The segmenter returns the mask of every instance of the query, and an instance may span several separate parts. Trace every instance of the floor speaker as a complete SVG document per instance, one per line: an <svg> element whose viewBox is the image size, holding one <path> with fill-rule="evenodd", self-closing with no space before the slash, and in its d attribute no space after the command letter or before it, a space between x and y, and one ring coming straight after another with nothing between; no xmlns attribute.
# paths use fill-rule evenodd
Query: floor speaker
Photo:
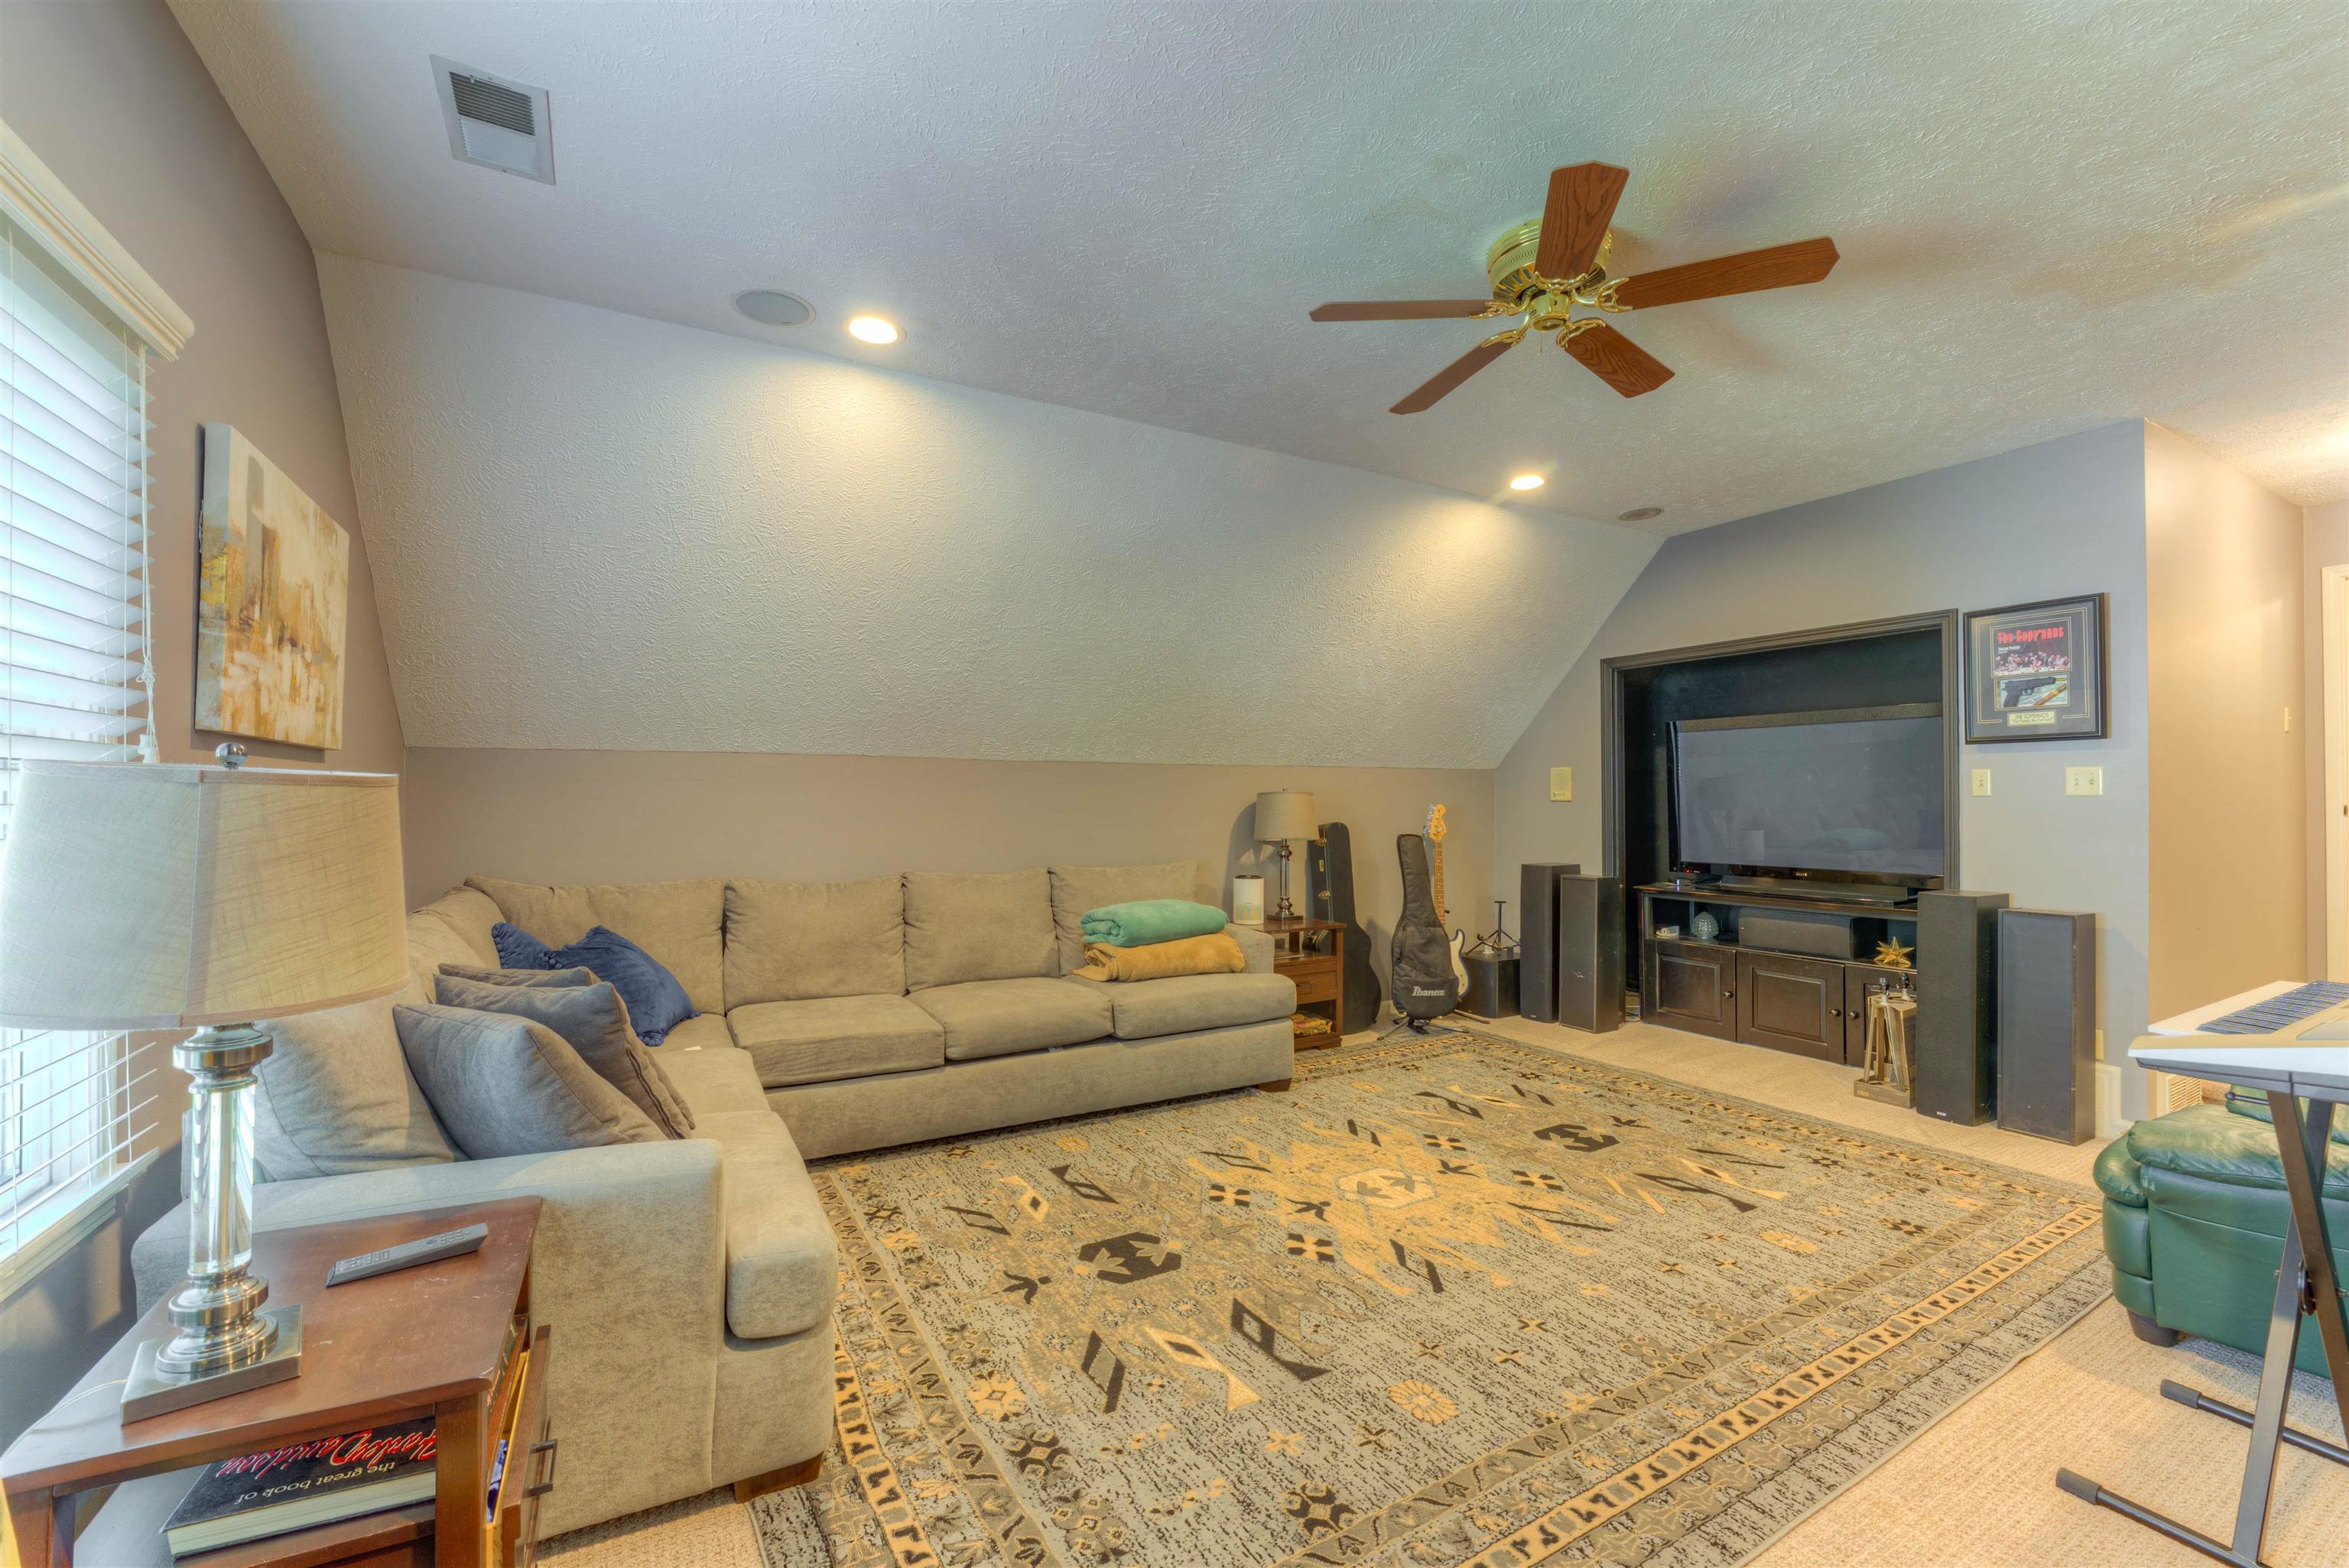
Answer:
<svg viewBox="0 0 2349 1568"><path fill-rule="evenodd" d="M2095 917L2093 913L2008 909L1998 914L1998 1124L2002 1128L2077 1145L2095 1133Z"/></svg>
<svg viewBox="0 0 2349 1568"><path fill-rule="evenodd" d="M1996 918L2008 903L2007 894L1959 891L1927 891L1919 894L1916 945L1916 1110L1962 1126L1991 1121L1997 1109L1996 1010Z"/></svg>
<svg viewBox="0 0 2349 1568"><path fill-rule="evenodd" d="M1521 867L1519 1008L1523 1017L1544 1022L1557 1022L1557 881L1561 875L1578 872L1578 864L1527 863Z"/></svg>
<svg viewBox="0 0 2349 1568"><path fill-rule="evenodd" d="M1624 909L1622 882L1615 878L1562 874L1557 878L1557 1020L1568 1026L1592 1033L1609 1032L1621 1024L1624 986Z"/></svg>

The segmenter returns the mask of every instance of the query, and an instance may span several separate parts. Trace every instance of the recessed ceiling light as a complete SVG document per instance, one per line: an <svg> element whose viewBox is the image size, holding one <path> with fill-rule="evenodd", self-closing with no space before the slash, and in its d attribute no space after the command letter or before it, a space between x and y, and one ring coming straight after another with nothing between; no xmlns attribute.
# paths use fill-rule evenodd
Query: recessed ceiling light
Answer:
<svg viewBox="0 0 2349 1568"><path fill-rule="evenodd" d="M805 301L791 294L774 290L754 289L737 294L734 303L739 312L754 322L771 326L793 326L804 324L812 318L812 309Z"/></svg>
<svg viewBox="0 0 2349 1568"><path fill-rule="evenodd" d="M885 318L874 315L860 315L851 319L846 325L848 333L864 343L882 346L896 343L902 335L896 325Z"/></svg>
<svg viewBox="0 0 2349 1568"><path fill-rule="evenodd" d="M1630 510L1619 514L1618 521L1625 522L1636 522L1649 521L1662 515L1663 509L1656 506L1648 506Z"/></svg>
<svg viewBox="0 0 2349 1568"><path fill-rule="evenodd" d="M1539 489L1547 482L1542 475L1532 473L1518 474L1509 480L1509 489L1520 491L1528 491Z"/></svg>

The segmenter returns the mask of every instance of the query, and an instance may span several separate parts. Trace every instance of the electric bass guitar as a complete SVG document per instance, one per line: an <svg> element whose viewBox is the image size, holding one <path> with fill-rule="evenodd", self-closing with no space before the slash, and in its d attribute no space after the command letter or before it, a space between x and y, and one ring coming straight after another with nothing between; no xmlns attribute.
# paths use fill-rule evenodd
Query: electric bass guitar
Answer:
<svg viewBox="0 0 2349 1568"><path fill-rule="evenodd" d="M1445 820L1446 807L1440 803L1430 806L1423 833L1431 847L1433 898L1437 926L1448 930L1449 913L1444 892L1443 844L1448 831ZM1449 963L1455 985L1464 995L1469 982L1464 961L1465 928L1450 930L1446 943Z"/></svg>

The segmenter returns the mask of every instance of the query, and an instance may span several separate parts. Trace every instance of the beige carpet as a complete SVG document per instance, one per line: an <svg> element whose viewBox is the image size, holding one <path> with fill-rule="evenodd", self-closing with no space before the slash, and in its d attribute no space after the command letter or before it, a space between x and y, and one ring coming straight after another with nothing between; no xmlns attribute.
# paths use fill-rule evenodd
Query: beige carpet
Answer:
<svg viewBox="0 0 2349 1568"><path fill-rule="evenodd" d="M2133 1339L2117 1307L2107 1304L1972 1398L1752 1561L1760 1568L1932 1564L2190 1563L2204 1560L2054 1490L2054 1469L2065 1464L2213 1532L2225 1526L2242 1452L2240 1429L2158 1398L2159 1379L2171 1377L2246 1403L2257 1372L2248 1357L2196 1346L2158 1351ZM2071 1181L2085 1181L2094 1153L1982 1129L1956 1129L1852 1098L1847 1070L1785 1055L1638 1026L1599 1039L1519 1021L1495 1026L1499 1034ZM620 1565L761 1568L749 1515L720 1491L549 1542L543 1559L564 1568L616 1568ZM2349 1558L2349 1472L2288 1452L2281 1472L2267 1556L2279 1568L2339 1563ZM2308 1429L2337 1436L2311 1378L2294 1413ZM806 1568L822 1568L823 1556L812 1538Z"/></svg>

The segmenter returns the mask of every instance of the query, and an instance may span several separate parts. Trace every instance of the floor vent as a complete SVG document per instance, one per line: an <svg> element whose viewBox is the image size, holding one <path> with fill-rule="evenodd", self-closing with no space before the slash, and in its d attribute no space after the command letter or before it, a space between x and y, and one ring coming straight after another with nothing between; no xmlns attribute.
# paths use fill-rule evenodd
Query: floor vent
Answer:
<svg viewBox="0 0 2349 1568"><path fill-rule="evenodd" d="M547 90L507 79L434 55L430 59L453 156L459 160L551 184L554 178Z"/></svg>

